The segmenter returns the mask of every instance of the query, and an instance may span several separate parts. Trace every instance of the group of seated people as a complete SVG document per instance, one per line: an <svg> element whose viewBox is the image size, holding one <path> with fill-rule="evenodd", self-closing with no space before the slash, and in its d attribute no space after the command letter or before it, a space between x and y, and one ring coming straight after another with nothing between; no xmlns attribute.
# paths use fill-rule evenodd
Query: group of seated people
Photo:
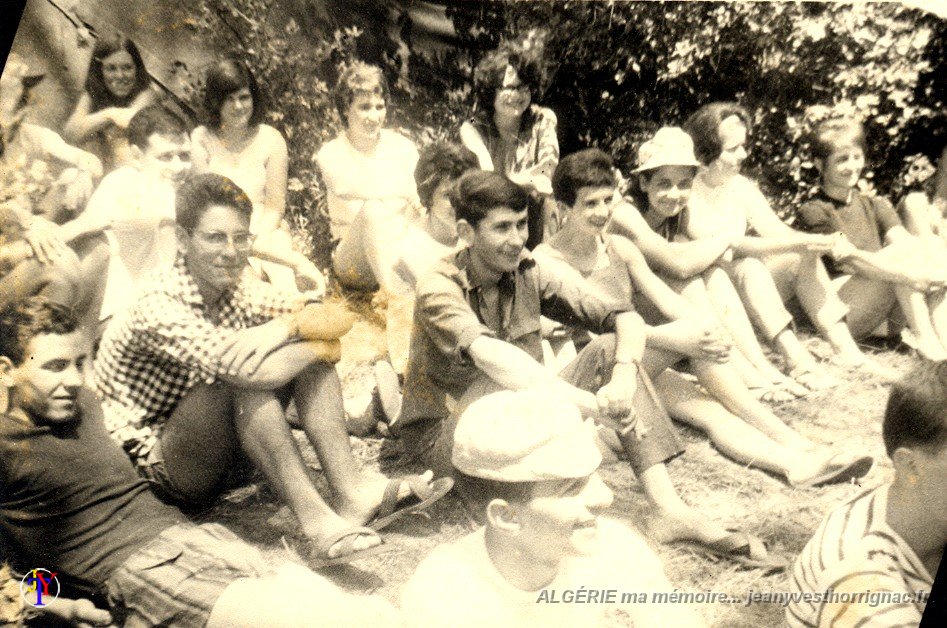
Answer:
<svg viewBox="0 0 947 628"><path fill-rule="evenodd" d="M654 603L649 594L673 590L660 561L637 532L601 516L613 497L596 471L604 457L627 459L652 511L644 531L656 543L686 545L767 573L789 567L748 531L730 530L682 500L666 468L684 450L671 418L703 431L724 455L805 489L862 479L874 465L870 455L814 442L780 419L769 406L839 385L798 336L796 309L828 343L834 364L890 382L899 376L863 353L856 340L899 333L924 358L921 366L894 386L882 429L896 479L831 513L793 566L789 586L797 591L929 590L947 539L943 478L947 472L947 250L935 202L916 192L898 206L858 191L867 149L858 122L835 118L819 124L811 137L821 191L799 209L800 231L781 221L754 181L739 173L752 125L749 113L734 102L705 104L679 127L663 127L639 147L636 168L623 174L608 154L594 147L560 157L554 112L536 104L543 81L541 61L512 45L488 53L474 72L475 110L459 130L460 143L437 142L422 149L385 125L390 96L382 70L356 61L341 72L334 97L343 130L313 156L323 176L332 241L332 274L342 289L376 291L385 314L388 359L375 363L376 390L367 409L347 409L336 364L354 318L310 259L295 248L285 218L288 148L281 132L266 124L263 93L244 64L232 57L210 65L205 82L205 124L191 131L180 117L157 103L135 44L103 38L94 49L86 89L63 133L73 142L100 140L95 155L24 119L38 75L12 57L0 83L3 182L0 252L0 526L6 558L23 567L49 566L77 593L108 605L108 612L65 597L47 610L65 620L95 624L219 626L312 624L502 625L589 621L613 606L536 604L539 591L581 588L644 592L649 602L620 605L640 625L702 625L688 605ZM454 491L484 528L425 557L403 592L401 615L381 598L348 595L312 571L391 551L380 531L446 496ZM277 567L217 522L196 524L188 516L251 478L258 471L298 519L306 564ZM827 599L789 605L786 619L795 626L911 624L926 600L898 605L843 604ZM391 479L361 467L349 439L378 429L398 442L401 455L427 471ZM320 494L299 443L313 447L331 495ZM28 174L47 159L65 168L60 176Z"/></svg>

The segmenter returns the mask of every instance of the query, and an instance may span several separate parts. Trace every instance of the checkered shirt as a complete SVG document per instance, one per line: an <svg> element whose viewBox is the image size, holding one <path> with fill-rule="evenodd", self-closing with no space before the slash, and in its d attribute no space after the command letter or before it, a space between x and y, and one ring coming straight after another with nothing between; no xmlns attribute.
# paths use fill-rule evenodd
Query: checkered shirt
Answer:
<svg viewBox="0 0 947 628"><path fill-rule="evenodd" d="M138 464L143 461L159 437L163 423L190 389L200 382L213 383L218 376L220 347L235 331L264 324L276 316L298 311L310 300L309 296L283 292L245 272L236 288L221 296L214 309L207 306L185 264L183 256L179 254L172 269L156 276L133 307L115 317L103 337L93 366L93 384L102 402L107 430Z"/></svg>

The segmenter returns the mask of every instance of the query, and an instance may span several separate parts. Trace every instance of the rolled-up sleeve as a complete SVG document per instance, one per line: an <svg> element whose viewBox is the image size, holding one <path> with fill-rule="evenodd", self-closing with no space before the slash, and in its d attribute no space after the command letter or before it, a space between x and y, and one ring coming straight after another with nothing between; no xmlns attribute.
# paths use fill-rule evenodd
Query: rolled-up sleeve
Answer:
<svg viewBox="0 0 947 628"><path fill-rule="evenodd" d="M597 334L613 332L615 328L615 315L634 309L631 305L608 297L598 290L576 272L568 272L553 262L536 260L541 298L541 311L544 316L571 327L580 327Z"/></svg>
<svg viewBox="0 0 947 628"><path fill-rule="evenodd" d="M441 354L451 357L461 363L468 362L467 349L480 336L492 336L496 335L479 320L465 299L461 286L454 280L438 272L432 272L422 277L417 286L416 320Z"/></svg>

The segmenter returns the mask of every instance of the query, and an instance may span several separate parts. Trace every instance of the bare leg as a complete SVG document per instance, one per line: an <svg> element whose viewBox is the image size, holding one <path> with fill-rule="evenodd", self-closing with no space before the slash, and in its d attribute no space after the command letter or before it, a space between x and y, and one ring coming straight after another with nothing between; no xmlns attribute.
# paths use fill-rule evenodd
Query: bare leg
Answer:
<svg viewBox="0 0 947 628"><path fill-rule="evenodd" d="M947 360L947 349L941 342L934 328L931 310L928 304L927 296L905 285L895 285L894 289L910 329L914 334L917 345L917 350L927 359L934 361Z"/></svg>
<svg viewBox="0 0 947 628"><path fill-rule="evenodd" d="M713 397L721 402L725 408L770 438L786 446L801 449L813 449L815 445L788 426L765 406L752 396L742 383L734 369L726 365L703 360L690 360L699 379Z"/></svg>
<svg viewBox="0 0 947 628"><path fill-rule="evenodd" d="M731 278L723 268L711 267L704 275L708 295L721 320L730 333L738 350L762 375L770 383L782 383L785 379L782 373L769 361L760 344L746 310L734 285Z"/></svg>
<svg viewBox="0 0 947 628"><path fill-rule="evenodd" d="M705 432L716 447L729 457L739 462L783 475L791 483L803 482L821 472L828 459L827 453L820 454L779 443L729 411L714 399L703 394L692 384L673 371L669 370L656 379L655 386L673 418Z"/></svg>
<svg viewBox="0 0 947 628"><path fill-rule="evenodd" d="M694 540L704 543L712 543L730 534L724 527L688 506L680 497L669 476L664 463L653 465L641 473L639 479L646 497L652 508L653 516L648 526L650 536L662 543L668 543L680 540Z"/></svg>
<svg viewBox="0 0 947 628"><path fill-rule="evenodd" d="M341 384L334 366L322 363L315 363L300 373L293 381L293 397L297 407L301 424L321 463L329 484L335 495L335 505L339 516L360 526L371 520L381 503L388 480L385 476L367 474L362 471L352 452L345 423ZM410 488L404 485L399 496L403 498L410 494Z"/></svg>

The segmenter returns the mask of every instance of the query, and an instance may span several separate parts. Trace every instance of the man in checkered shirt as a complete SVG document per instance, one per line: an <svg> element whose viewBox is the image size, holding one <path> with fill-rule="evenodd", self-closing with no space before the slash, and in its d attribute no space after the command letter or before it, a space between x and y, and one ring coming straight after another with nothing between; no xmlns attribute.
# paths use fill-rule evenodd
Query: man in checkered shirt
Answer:
<svg viewBox="0 0 947 628"><path fill-rule="evenodd" d="M383 476L364 474L352 454L345 425L340 380L333 364L340 359L340 338L353 324L345 308L313 302L312 294L288 295L246 273L253 239L248 227L252 205L242 190L224 176L206 174L190 178L178 189L176 203L179 254L172 270L156 277L133 307L116 317L105 333L94 366L94 384L103 404L106 426L161 496L176 503L205 504L219 495L244 451L292 508L322 559L344 558L378 546L382 539L373 531L362 526L376 515L389 483ZM336 510L330 508L314 487L285 417L285 407L293 399L300 423L318 455L335 498ZM398 494L410 493L406 485Z"/></svg>

